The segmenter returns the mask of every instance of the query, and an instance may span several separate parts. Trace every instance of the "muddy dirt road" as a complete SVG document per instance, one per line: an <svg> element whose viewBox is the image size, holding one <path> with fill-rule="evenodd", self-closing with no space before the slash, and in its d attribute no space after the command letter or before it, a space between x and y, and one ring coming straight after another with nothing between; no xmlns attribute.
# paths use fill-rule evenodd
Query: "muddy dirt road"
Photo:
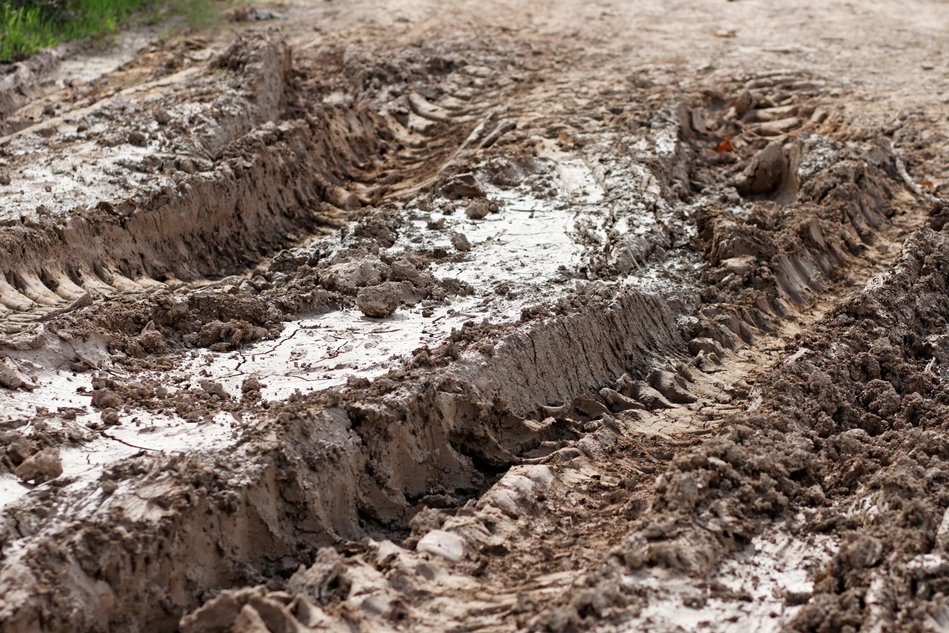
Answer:
<svg viewBox="0 0 949 633"><path fill-rule="evenodd" d="M285 2L265 21L233 21L215 31L87 57L46 54L4 70L0 81L0 631L243 631L942 631L949 624L949 227L949 5L933 0L846 3L730 1L370 2Z"/></svg>

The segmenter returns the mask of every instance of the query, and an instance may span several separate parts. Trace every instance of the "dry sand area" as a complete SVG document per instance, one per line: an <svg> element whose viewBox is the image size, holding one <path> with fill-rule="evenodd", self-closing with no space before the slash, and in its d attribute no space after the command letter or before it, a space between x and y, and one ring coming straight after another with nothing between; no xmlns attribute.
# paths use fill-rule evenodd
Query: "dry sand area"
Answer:
<svg viewBox="0 0 949 633"><path fill-rule="evenodd" d="M578 0L291 0L192 36L142 40L93 53L45 53L0 71L0 632L271 633L423 631L761 631L949 631L949 308L949 3L942 1Z"/></svg>

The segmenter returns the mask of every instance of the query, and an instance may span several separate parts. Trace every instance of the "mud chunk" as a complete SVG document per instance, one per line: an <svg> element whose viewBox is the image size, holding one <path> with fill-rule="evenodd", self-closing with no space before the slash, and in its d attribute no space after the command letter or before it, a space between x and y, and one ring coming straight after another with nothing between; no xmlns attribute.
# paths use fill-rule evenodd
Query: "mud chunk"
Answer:
<svg viewBox="0 0 949 633"><path fill-rule="evenodd" d="M878 539L868 535L862 535L846 545L841 553L841 558L854 568L871 567L877 564L883 556L883 545Z"/></svg>
<svg viewBox="0 0 949 633"><path fill-rule="evenodd" d="M674 405L667 400L662 393L642 381L633 381L629 386L632 393L632 397L641 403L646 408L650 410L675 408Z"/></svg>
<svg viewBox="0 0 949 633"><path fill-rule="evenodd" d="M117 425L120 421L119 413L116 409L112 408L106 408L101 414L101 419L103 423L107 426L113 426Z"/></svg>
<svg viewBox="0 0 949 633"><path fill-rule="evenodd" d="M623 373L617 381L615 388L620 393L628 397L633 397L633 386L635 382L627 373Z"/></svg>
<svg viewBox="0 0 949 633"><path fill-rule="evenodd" d="M423 274L416 265L407 259L400 259L390 264L389 280L394 281L408 281L418 286L425 284L427 280L423 277Z"/></svg>
<svg viewBox="0 0 949 633"><path fill-rule="evenodd" d="M154 115L154 119L158 124L163 126L168 124L172 121L172 117L168 110L160 109L155 111Z"/></svg>
<svg viewBox="0 0 949 633"><path fill-rule="evenodd" d="M10 177L9 175L4 173L0 173L0 185L5 186L6 186L10 185L11 181Z"/></svg>
<svg viewBox="0 0 949 633"><path fill-rule="evenodd" d="M36 385L29 379L29 377L20 370L13 361L7 358L0 358L0 386L10 389L21 389L30 390L34 389Z"/></svg>
<svg viewBox="0 0 949 633"><path fill-rule="evenodd" d="M760 195L774 193L779 189L785 178L785 173L788 167L788 163L785 157L781 144L777 142L770 143L754 157L736 185L737 191L742 195Z"/></svg>
<svg viewBox="0 0 949 633"><path fill-rule="evenodd" d="M678 362L676 365L676 370L679 375L688 382L695 382L696 378L694 374L689 366L682 362Z"/></svg>
<svg viewBox="0 0 949 633"><path fill-rule="evenodd" d="M152 353L159 353L165 351L167 346L164 336L157 330L150 327L146 329L135 339L145 352Z"/></svg>
<svg viewBox="0 0 949 633"><path fill-rule="evenodd" d="M537 408L545 418L552 419L561 419L566 417L571 413L572 407L569 403L567 403L560 405L541 405Z"/></svg>
<svg viewBox="0 0 949 633"><path fill-rule="evenodd" d="M367 316L377 318L387 317L394 313L401 302L403 291L401 283L393 282L387 282L374 286L360 288L356 298L356 304L359 310Z"/></svg>
<svg viewBox="0 0 949 633"><path fill-rule="evenodd" d="M443 194L450 199L473 198L480 198L485 196L472 174L461 174L450 179L443 185L441 190Z"/></svg>
<svg viewBox="0 0 949 633"><path fill-rule="evenodd" d="M736 118L740 118L752 108L754 104L754 98L751 92L745 89L735 100L731 106L733 115Z"/></svg>
<svg viewBox="0 0 949 633"><path fill-rule="evenodd" d="M634 409L640 410L644 408L642 404L633 399L622 394L610 388L602 388L600 394L614 411L622 411Z"/></svg>
<svg viewBox="0 0 949 633"><path fill-rule="evenodd" d="M453 562L458 562L463 558L465 549L463 539L454 533L441 530L433 530L420 539L416 547L417 551L431 554L439 556Z"/></svg>
<svg viewBox="0 0 949 633"><path fill-rule="evenodd" d="M204 379L199 381L199 385L205 393L218 397L225 400L229 398L229 394L219 382Z"/></svg>
<svg viewBox="0 0 949 633"><path fill-rule="evenodd" d="M741 276L748 274L752 269L756 259L752 256L744 256L732 257L722 261L721 263L725 268L726 271Z"/></svg>
<svg viewBox="0 0 949 633"><path fill-rule="evenodd" d="M25 438L14 432L8 432L6 433L0 433L0 446L4 447L0 452L0 460L9 459L12 464L20 464L36 451L35 443Z"/></svg>
<svg viewBox="0 0 949 633"><path fill-rule="evenodd" d="M141 147L147 146L147 136L143 132L136 130L129 132L126 139L129 144Z"/></svg>
<svg viewBox="0 0 949 633"><path fill-rule="evenodd" d="M689 341L688 346L689 353L696 355L702 353L706 354L714 353L721 356L723 352L721 345L716 341L710 338L704 337L699 337Z"/></svg>
<svg viewBox="0 0 949 633"><path fill-rule="evenodd" d="M800 122L797 117L790 117L788 118L765 122L760 124L755 131L763 136L778 136L788 132L799 126Z"/></svg>
<svg viewBox="0 0 949 633"><path fill-rule="evenodd" d="M357 288L365 286L373 286L379 284L388 273L388 268L381 260L368 258L360 261L337 264L330 267L324 279L324 283L330 288L350 292L355 292Z"/></svg>
<svg viewBox="0 0 949 633"><path fill-rule="evenodd" d="M263 387L261 381L255 376L252 376L245 378L241 385L241 392L248 395L259 394Z"/></svg>
<svg viewBox="0 0 949 633"><path fill-rule="evenodd" d="M943 230L945 226L949 225L949 201L941 200L937 200L933 205L929 213L929 223L932 229L938 231Z"/></svg>
<svg viewBox="0 0 949 633"><path fill-rule="evenodd" d="M325 196L328 203L345 210L351 210L363 206L362 200L356 195L341 187L336 186L328 189Z"/></svg>
<svg viewBox="0 0 949 633"><path fill-rule="evenodd" d="M603 415L607 415L611 413L606 406L592 397L584 394L579 396L573 401L573 405L576 410L585 415L595 418Z"/></svg>
<svg viewBox="0 0 949 633"><path fill-rule="evenodd" d="M684 380L678 375L668 371L654 370L648 377L649 384L671 402L678 404L686 404L696 402L697 398L687 391L684 385Z"/></svg>
<svg viewBox="0 0 949 633"><path fill-rule="evenodd" d="M487 201L483 199L473 201L466 209L464 214L471 219L482 219L490 214L490 206Z"/></svg>
<svg viewBox="0 0 949 633"><path fill-rule="evenodd" d="M94 407L103 409L108 408L115 408L120 407L123 403L122 398L115 392L110 389L105 388L94 390L92 394L92 404Z"/></svg>
<svg viewBox="0 0 949 633"><path fill-rule="evenodd" d="M254 587L227 591L206 602L201 608L183 618L180 623L181 633L222 633L226 631L245 633L263 633L271 631L297 631L301 630L282 602L267 596L264 587Z"/></svg>
<svg viewBox="0 0 949 633"><path fill-rule="evenodd" d="M344 561L341 555L332 548L326 547L318 551L314 562L309 568L299 571L291 577L288 583L288 589L295 593L309 598L318 604L326 604L347 599L351 590L352 582Z"/></svg>
<svg viewBox="0 0 949 633"><path fill-rule="evenodd" d="M193 161L185 156L180 158L176 159L176 165L178 169L185 173L189 174L193 174L196 169Z"/></svg>
<svg viewBox="0 0 949 633"><path fill-rule="evenodd" d="M453 247L460 252L468 252L471 248L471 244L465 235L459 232L453 232L451 236L451 242Z"/></svg>
<svg viewBox="0 0 949 633"><path fill-rule="evenodd" d="M25 482L31 481L38 484L54 479L62 474L63 469L58 450L51 448L47 448L25 459L16 469L14 473L18 478Z"/></svg>

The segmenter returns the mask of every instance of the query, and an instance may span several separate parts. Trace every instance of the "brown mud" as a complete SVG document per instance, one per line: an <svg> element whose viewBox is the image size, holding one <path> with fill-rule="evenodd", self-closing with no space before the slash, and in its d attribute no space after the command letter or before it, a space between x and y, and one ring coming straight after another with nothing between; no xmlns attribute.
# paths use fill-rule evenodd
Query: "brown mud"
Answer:
<svg viewBox="0 0 949 633"><path fill-rule="evenodd" d="M749 2L710 7L554 2L529 10L507 3L460 3L449 12L419 0L290 5L264 26L236 23L211 34L153 42L103 76L55 84L41 56L4 75L0 99L0 630L25 631L746 630L940 630L949 623L945 423L949 418L949 238L947 234L945 55L934 43L949 17L940 3L875 3L861 12L797 1L780 12Z"/></svg>

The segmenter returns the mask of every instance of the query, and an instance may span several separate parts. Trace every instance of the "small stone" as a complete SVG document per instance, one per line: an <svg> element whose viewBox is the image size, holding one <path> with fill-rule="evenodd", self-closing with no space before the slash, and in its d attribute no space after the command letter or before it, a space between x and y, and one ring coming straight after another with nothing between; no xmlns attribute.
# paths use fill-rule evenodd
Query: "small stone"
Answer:
<svg viewBox="0 0 949 633"><path fill-rule="evenodd" d="M433 554L454 562L460 561L464 555L464 542L461 537L453 533L442 530L433 530L419 540L416 548L418 552Z"/></svg>
<svg viewBox="0 0 949 633"><path fill-rule="evenodd" d="M154 114L154 118L156 122L160 125L166 125L171 122L172 118L170 114L165 110L157 110Z"/></svg>
<svg viewBox="0 0 949 633"><path fill-rule="evenodd" d="M752 269L755 262L755 258L751 256L738 256L723 260L722 264L728 272L743 276L749 273Z"/></svg>
<svg viewBox="0 0 949 633"><path fill-rule="evenodd" d="M394 313L401 302L402 294L402 284L395 282L386 282L378 285L361 288L358 292L356 302L358 309L367 316L377 318L387 317Z"/></svg>
<svg viewBox="0 0 949 633"><path fill-rule="evenodd" d="M46 104L43 109L43 114L46 116L55 116L56 112L55 106L51 104Z"/></svg>
<svg viewBox="0 0 949 633"><path fill-rule="evenodd" d="M472 202L467 208L465 212L466 216L471 219L482 219L490 213L490 207L487 201L482 199L479 199Z"/></svg>
<svg viewBox="0 0 949 633"><path fill-rule="evenodd" d="M451 245L457 250L463 252L469 251L471 248L471 244L465 235L459 232L453 232L451 236Z"/></svg>
<svg viewBox="0 0 949 633"><path fill-rule="evenodd" d="M32 481L37 484L54 479L62 474L63 469L58 450L51 448L47 448L27 458L15 469L14 474L24 482Z"/></svg>
<svg viewBox="0 0 949 633"><path fill-rule="evenodd" d="M10 185L11 181L10 177L6 174L0 173L0 185L5 186L6 186Z"/></svg>

